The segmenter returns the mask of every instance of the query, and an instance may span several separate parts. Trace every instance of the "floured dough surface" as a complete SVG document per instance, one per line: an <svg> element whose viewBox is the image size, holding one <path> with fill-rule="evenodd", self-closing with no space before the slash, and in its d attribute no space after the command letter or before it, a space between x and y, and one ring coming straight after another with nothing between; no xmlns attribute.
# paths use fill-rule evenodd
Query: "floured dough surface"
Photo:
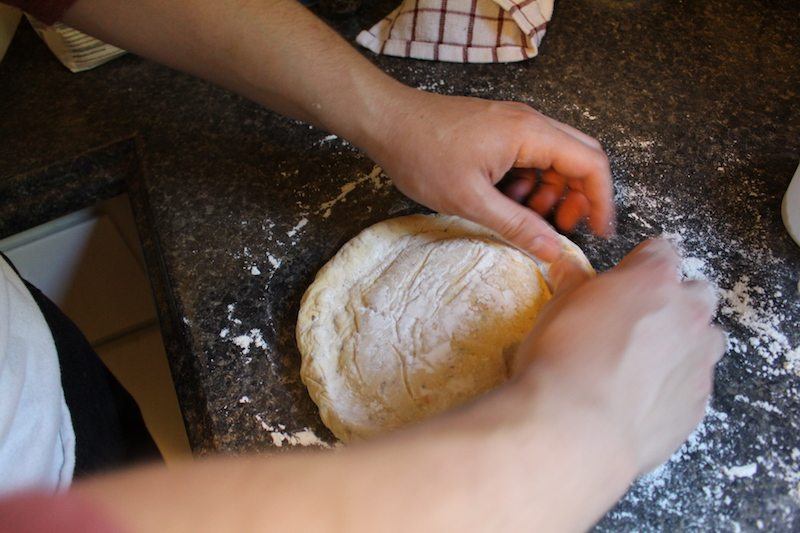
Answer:
<svg viewBox="0 0 800 533"><path fill-rule="evenodd" d="M302 358L301 376L325 423L339 439L345 442L368 437L433 415L464 402L502 383L508 376L509 359L551 294L547 281L547 267L502 241L493 232L454 216L414 215L387 220L367 229L346 244L320 272L304 296L297 324L297 339ZM591 269L583 254L565 238L565 249Z"/></svg>

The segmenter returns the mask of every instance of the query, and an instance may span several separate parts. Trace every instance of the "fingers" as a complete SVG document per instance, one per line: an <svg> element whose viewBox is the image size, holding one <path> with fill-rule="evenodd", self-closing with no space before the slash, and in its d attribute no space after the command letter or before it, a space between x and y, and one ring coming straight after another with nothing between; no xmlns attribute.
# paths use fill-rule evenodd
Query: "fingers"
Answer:
<svg viewBox="0 0 800 533"><path fill-rule="evenodd" d="M534 169L513 169L511 175L520 177L503 188L504 193L519 203L528 197L526 204L543 217L547 217L555 209L556 213L555 223L561 230L569 232L574 230L578 223L589 215L590 205L584 194L579 189L569 189L565 197L564 194L566 179L554 171L550 170L543 172L538 186L532 196L530 193L535 187L536 178Z"/></svg>
<svg viewBox="0 0 800 533"><path fill-rule="evenodd" d="M590 227L596 234L607 236L613 233L614 213L610 170L606 156L597 140L570 126L536 112L532 114L549 126L543 133L540 126L531 137L537 138L537 146L522 145L515 166L545 169L541 184L527 202L540 216L547 216L562 199L566 182L573 181L580 183L580 190L574 194L567 194L562 205L557 208L556 224L563 230L570 231L584 218L588 217ZM522 191L531 191L535 182L531 174L524 186L519 184L508 194L519 201Z"/></svg>
<svg viewBox="0 0 800 533"><path fill-rule="evenodd" d="M591 148L599 150L602 150L602 146L598 140L569 125L543 115L547 119L550 124L564 132L569 134L576 138Z"/></svg>
<svg viewBox="0 0 800 533"><path fill-rule="evenodd" d="M682 288L686 295L692 310L692 319L707 325L713 317L716 311L718 299L712 285L706 282L693 280L682 283Z"/></svg>
<svg viewBox="0 0 800 533"><path fill-rule="evenodd" d="M551 262L557 260L561 254L562 249L559 237L550 225L530 209L515 202L506 196L483 180L475 180L486 185L469 195L467 203L461 206L461 216L494 230L515 246L534 255L544 261Z"/></svg>
<svg viewBox="0 0 800 533"><path fill-rule="evenodd" d="M599 235L608 235L613 231L611 225L614 214L611 175L608 160L602 150L589 145L564 130L545 121L549 128L543 133L540 127L527 138L520 149L515 166L550 169L569 179L579 179L583 184L583 191L589 204L589 224L593 231Z"/></svg>
<svg viewBox="0 0 800 533"><path fill-rule="evenodd" d="M517 202L524 202L541 216L546 218L555 210L555 223L562 231L569 232L574 230L578 223L589 215L590 205L585 195L578 189L568 189L566 196L564 194L566 180L557 173L551 170L543 172L538 187L536 185L536 175L534 169L513 169L511 179L501 187L502 192Z"/></svg>
<svg viewBox="0 0 800 533"><path fill-rule="evenodd" d="M693 281L682 282L681 287L687 301L687 308L686 316L690 323L688 328L697 331L702 335L704 340L701 344L702 356L712 367L719 361L727 349L727 337L722 329L717 326L710 324L718 306L718 296L712 285L706 281Z"/></svg>
<svg viewBox="0 0 800 533"><path fill-rule="evenodd" d="M522 203L530 196L536 183L536 171L533 169L512 169L510 178L507 183L502 185L501 190L508 196L517 202Z"/></svg>
<svg viewBox="0 0 800 533"><path fill-rule="evenodd" d="M624 257L614 269L618 271L623 271L631 269L643 269L641 270L653 269L655 273L665 276L669 279L674 278L677 282L678 278L678 270L680 263L680 257L677 251L673 245L664 239L649 239L636 246L629 254Z"/></svg>
<svg viewBox="0 0 800 533"><path fill-rule="evenodd" d="M676 249L669 241L662 239L649 239L636 246L614 269L623 271L628 270L639 270L652 279L652 285L664 280L676 282L680 280L679 268L681 259ZM712 285L707 282L698 280L691 280L680 284L682 294L691 310L690 319L707 324L711 321L716 311L718 300L718 296Z"/></svg>
<svg viewBox="0 0 800 533"><path fill-rule="evenodd" d="M680 257L673 245L664 239L654 239L643 242L635 248L613 269L640 275L636 279L649 290L657 289L660 285L666 287L671 299L676 300L681 307L682 322L686 335L698 335L699 340L697 345L702 358L710 362L712 366L720 359L727 349L727 337L719 327L711 325L718 303L718 296L711 283L696 280L681 282L679 273Z"/></svg>
<svg viewBox="0 0 800 533"><path fill-rule="evenodd" d="M683 388L687 394L695 395L702 408L713 390L715 371L715 366L724 354L727 346L726 336L722 330L715 326L707 326L703 336L699 338L696 344L696 348L682 364L682 369L673 374L673 383L680 382L675 388Z"/></svg>
<svg viewBox="0 0 800 533"><path fill-rule="evenodd" d="M565 231L572 231L579 222L588 215L590 208L588 200L581 192L575 191L570 191L565 198L559 207L556 213L555 221L558 227Z"/></svg>
<svg viewBox="0 0 800 533"><path fill-rule="evenodd" d="M541 182L537 190L529 200L527 204L541 216L547 216L553 209L556 204L562 197L565 184L564 178L551 170L547 170L542 173Z"/></svg>
<svg viewBox="0 0 800 533"><path fill-rule="evenodd" d="M708 355L714 364L720 361L727 350L728 346L728 339L726 333L719 326L712 326L709 336Z"/></svg>

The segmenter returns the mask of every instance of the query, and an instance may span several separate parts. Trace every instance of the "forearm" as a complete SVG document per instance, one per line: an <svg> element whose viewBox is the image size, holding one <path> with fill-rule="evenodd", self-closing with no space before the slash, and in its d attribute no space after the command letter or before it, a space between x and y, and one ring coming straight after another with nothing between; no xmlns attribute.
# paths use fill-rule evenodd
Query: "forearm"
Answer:
<svg viewBox="0 0 800 533"><path fill-rule="evenodd" d="M309 122L347 138L361 147L374 134L370 133L381 126L398 95L411 91L392 79L369 62L324 23L294 0L143 0L136 2L116 0L79 0L65 13L65 22L97 37L154 60L221 85L282 114Z"/></svg>
<svg viewBox="0 0 800 533"><path fill-rule="evenodd" d="M133 531L161 530L178 531L237 531L268 528L278 531L475 531L498 530L576 531L588 528L630 483L629 471L597 443L584 442L579 435L565 435L560 428L523 425L517 420L504 420L509 401L517 401L512 395L497 394L464 410L383 439L335 453L304 453L196 462L180 468L140 470L79 484L76 488Z"/></svg>
<svg viewBox="0 0 800 533"><path fill-rule="evenodd" d="M555 221L567 232L585 218L597 235L608 235L613 217L611 177L607 158L597 141L522 104L432 94L407 87L380 71L295 0L78 0L65 14L64 22L114 44L231 89L282 114L308 121L349 140L380 165L401 192L435 211L461 216L498 232L512 244L547 261L555 261L561 254L560 238L540 215L507 197L493 186L512 169L525 173L515 194L546 216L555 211Z"/></svg>

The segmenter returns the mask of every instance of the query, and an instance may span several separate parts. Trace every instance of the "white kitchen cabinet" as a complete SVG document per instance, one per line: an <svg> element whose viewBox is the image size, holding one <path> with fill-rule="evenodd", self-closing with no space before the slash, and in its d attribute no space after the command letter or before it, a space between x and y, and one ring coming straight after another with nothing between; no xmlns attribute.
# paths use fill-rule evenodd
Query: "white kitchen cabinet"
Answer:
<svg viewBox="0 0 800 533"><path fill-rule="evenodd" d="M101 203L97 206L62 217L0 241L0 250L8 256L26 279L39 288L69 316L85 334L105 364L139 404L144 420L167 463L190 458L191 454L157 322L149 284L144 272L144 262L128 199L124 195Z"/></svg>
<svg viewBox="0 0 800 533"><path fill-rule="evenodd" d="M26 279L41 290L63 310L79 326L93 346L154 323L156 316L149 285L141 264L102 206L69 215L0 241L0 248L11 260Z"/></svg>

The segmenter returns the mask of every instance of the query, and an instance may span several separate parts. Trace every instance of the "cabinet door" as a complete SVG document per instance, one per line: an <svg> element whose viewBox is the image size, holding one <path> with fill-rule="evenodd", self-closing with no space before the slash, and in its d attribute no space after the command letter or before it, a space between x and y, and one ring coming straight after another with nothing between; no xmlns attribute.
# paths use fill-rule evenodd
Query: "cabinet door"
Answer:
<svg viewBox="0 0 800 533"><path fill-rule="evenodd" d="M79 327L94 345L155 321L155 312L149 285L141 267L113 224L106 215L91 217L65 227L63 222L54 221L29 231L36 236L32 239L10 238L4 242L22 242L3 250L26 279L41 290L63 310ZM53 231L47 232L49 226Z"/></svg>

